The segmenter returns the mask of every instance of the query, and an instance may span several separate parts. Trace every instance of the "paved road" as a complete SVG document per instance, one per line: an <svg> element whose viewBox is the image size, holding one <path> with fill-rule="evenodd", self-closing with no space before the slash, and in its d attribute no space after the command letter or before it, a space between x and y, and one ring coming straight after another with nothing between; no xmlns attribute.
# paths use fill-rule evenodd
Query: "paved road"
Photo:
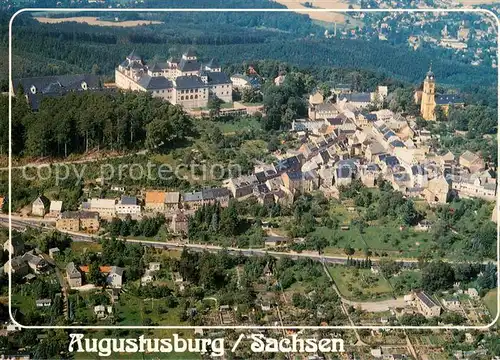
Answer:
<svg viewBox="0 0 500 360"><path fill-rule="evenodd" d="M295 260L302 258L308 258L330 264L346 264L348 256L339 255L326 255L313 252L304 252L300 253L294 252L282 252L263 249L249 249L235 248L231 247L227 248L215 245L185 243L148 240L128 238L119 238L130 243L137 243L146 246L151 246L156 248L173 249L182 249L186 247L196 251L205 251L216 252L224 249L233 254L242 254L246 256L261 256L270 255L278 258L283 256L290 257ZM12 226L19 230L24 230L27 226L39 228L43 230L55 229L47 225L52 225L55 220L51 219L50 220L30 217L21 217L17 216L12 218ZM69 235L75 242L84 242L95 241L95 237L91 235L83 233L67 231L60 231ZM395 259L405 267L413 267L418 263L418 259ZM0 214L0 225L8 226L8 215ZM379 258L370 258L374 264L381 260ZM350 257L356 260L364 260L364 257ZM484 261L485 264L491 261ZM448 262L453 263L453 261Z"/></svg>
<svg viewBox="0 0 500 360"><path fill-rule="evenodd" d="M294 253L296 252L281 252L262 249L225 248L220 246L213 245L158 241L138 239L128 238L125 239L121 238L120 239L130 243L137 243L146 246L150 246L158 248L179 249L186 247L196 251L205 251L216 252L224 249L233 254L242 254L246 256L264 256L267 254L278 258L285 256L293 259L306 258L310 258L314 260L323 261L330 264L345 264L347 261L347 256L335 255L337 256L320 255L316 253L310 252ZM38 222L34 222L30 220L21 220L17 218L12 220L12 227L21 230L25 229L27 226L39 228L43 230L55 229L53 227L43 226ZM69 235L75 242L86 242L93 241L96 239L91 235L82 233L67 231L60 231ZM400 262L405 266L410 266L415 264L418 260L405 260ZM8 227L8 219L1 215L0 218L0 225ZM360 257L358 258L354 257L354 259L363 260L364 258ZM377 262L379 259L372 259L373 262Z"/></svg>

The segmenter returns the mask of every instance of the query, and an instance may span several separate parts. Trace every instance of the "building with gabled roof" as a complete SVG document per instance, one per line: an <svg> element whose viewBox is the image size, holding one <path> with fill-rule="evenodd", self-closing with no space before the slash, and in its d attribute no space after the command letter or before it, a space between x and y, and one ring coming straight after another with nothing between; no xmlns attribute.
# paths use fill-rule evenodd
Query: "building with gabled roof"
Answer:
<svg viewBox="0 0 500 360"><path fill-rule="evenodd" d="M464 167L466 168L472 173L478 172L485 169L485 165L484 161L481 156L468 150L467 150L459 156L459 164Z"/></svg>
<svg viewBox="0 0 500 360"><path fill-rule="evenodd" d="M178 210L181 197L181 194L178 192L166 192L165 195L164 205L165 207L165 211L173 211Z"/></svg>
<svg viewBox="0 0 500 360"><path fill-rule="evenodd" d="M32 110L38 110L43 99L50 97L59 97L69 93L82 93L90 91L104 91L98 75L82 74L80 75L62 75L22 78L13 80L12 86L14 91L14 96L21 88Z"/></svg>
<svg viewBox="0 0 500 360"><path fill-rule="evenodd" d="M187 109L202 108L207 107L210 98L218 98L225 102L232 103L232 82L228 75L222 72L219 64L213 58L205 64L201 63L193 51L189 50L179 59L170 58L165 62L158 62L148 65L139 57L135 55L130 55L115 69L115 83L118 88L134 91L145 91L151 93L153 97L158 97L168 101L173 104L178 104Z"/></svg>
<svg viewBox="0 0 500 360"><path fill-rule="evenodd" d="M233 197L237 199L249 195L253 193L253 187L259 183L258 178L254 175L244 175L239 177L230 179L226 181L225 186L227 188L231 191Z"/></svg>
<svg viewBox="0 0 500 360"><path fill-rule="evenodd" d="M61 201L56 200L52 200L51 202L50 200L49 213L46 215L49 217L57 217L61 214L63 202Z"/></svg>
<svg viewBox="0 0 500 360"><path fill-rule="evenodd" d="M116 199L91 198L89 201L82 203L82 210L93 212L98 212L99 216L105 219L111 219L116 216Z"/></svg>
<svg viewBox="0 0 500 360"><path fill-rule="evenodd" d="M144 207L145 211L152 212L164 212L165 208L165 204L166 192L164 191L159 191L153 190L151 191L146 191L145 198L145 202Z"/></svg>
<svg viewBox="0 0 500 360"><path fill-rule="evenodd" d="M141 206L138 202L137 197L133 196L127 196L123 195L117 203L115 207L116 209L116 214L119 216L127 215L136 216L140 216L142 211Z"/></svg>
<svg viewBox="0 0 500 360"><path fill-rule="evenodd" d="M420 313L426 317L426 318L438 316L441 314L442 309L438 302L435 300L427 293L422 291L415 292L415 299L417 307Z"/></svg>
<svg viewBox="0 0 500 360"><path fill-rule="evenodd" d="M98 212L80 211L64 211L59 217L56 221L56 228L60 231L71 231L76 232L81 231L94 232L98 231L100 227L99 216Z"/></svg>
<svg viewBox="0 0 500 360"><path fill-rule="evenodd" d="M31 214L34 216L38 216L42 217L46 214L48 209L50 205L50 201L43 195L41 195L32 203Z"/></svg>
<svg viewBox="0 0 500 360"><path fill-rule="evenodd" d="M71 262L67 264L66 269L66 277L70 288L81 287L82 285L82 275L80 271L73 262Z"/></svg>
<svg viewBox="0 0 500 360"><path fill-rule="evenodd" d="M170 228L173 233L176 234L187 234L188 230L188 224L189 220L186 214L180 211L178 211L172 216L172 220L170 224Z"/></svg>

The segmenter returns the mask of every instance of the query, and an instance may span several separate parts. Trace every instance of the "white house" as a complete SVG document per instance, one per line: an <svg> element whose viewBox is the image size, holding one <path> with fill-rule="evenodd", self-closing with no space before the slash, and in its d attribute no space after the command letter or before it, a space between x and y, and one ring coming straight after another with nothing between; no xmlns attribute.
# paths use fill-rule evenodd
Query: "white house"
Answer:
<svg viewBox="0 0 500 360"><path fill-rule="evenodd" d="M44 299L40 299L36 300L36 307L50 307L52 303L51 299L47 299L48 298Z"/></svg>
<svg viewBox="0 0 500 360"><path fill-rule="evenodd" d="M143 286L153 282L154 278L154 272L153 272L148 269L147 269L144 274L141 278L141 285L143 285Z"/></svg>
<svg viewBox="0 0 500 360"><path fill-rule="evenodd" d="M121 198L115 206L117 215L125 215L129 214L132 216L137 216L141 215L141 207L138 203L137 198L133 196L122 196Z"/></svg>
<svg viewBox="0 0 500 360"><path fill-rule="evenodd" d="M63 205L62 201L52 200L50 203L49 211L48 216L51 217L57 217L61 214L62 210L62 205Z"/></svg>
<svg viewBox="0 0 500 360"><path fill-rule="evenodd" d="M229 77L233 85L233 87L240 89L247 88L251 88L251 85L249 77L245 75L239 74L235 74Z"/></svg>
<svg viewBox="0 0 500 360"><path fill-rule="evenodd" d="M84 202L82 205L83 210L88 211L95 212L99 213L99 216L106 219L110 219L116 216L116 210L115 206L116 202L115 199L109 199L92 198L89 202Z"/></svg>
<svg viewBox="0 0 500 360"><path fill-rule="evenodd" d="M111 306L98 305L94 307L94 313L98 319L103 319L107 317L108 315L112 315L112 306Z"/></svg>
<svg viewBox="0 0 500 360"><path fill-rule="evenodd" d="M44 195L40 196L32 203L32 207L31 214L35 216L39 216L43 217L46 213L49 205L49 201Z"/></svg>
<svg viewBox="0 0 500 360"><path fill-rule="evenodd" d="M123 281L123 277L124 269L120 267L114 266L112 266L111 270L107 276L106 282L112 287L119 288L121 288Z"/></svg>

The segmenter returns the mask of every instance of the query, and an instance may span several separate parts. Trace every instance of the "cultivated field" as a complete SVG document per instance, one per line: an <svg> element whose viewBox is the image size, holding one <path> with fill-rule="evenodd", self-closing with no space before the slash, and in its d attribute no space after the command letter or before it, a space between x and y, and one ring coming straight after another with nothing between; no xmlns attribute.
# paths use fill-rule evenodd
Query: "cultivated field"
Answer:
<svg viewBox="0 0 500 360"><path fill-rule="evenodd" d="M307 7L303 5L306 1L312 4L312 8L320 8L327 9L336 8L347 9L350 5L347 1L339 0L274 0L277 2L290 8L297 9L305 9L306 11L302 13L308 14L311 19L323 21L328 22L337 22L342 23L345 21L345 17L342 13L328 12L307 12ZM353 8L359 8L359 6L353 4Z"/></svg>
<svg viewBox="0 0 500 360"><path fill-rule="evenodd" d="M70 22L87 23L88 25L99 26L129 27L141 26L142 25L160 24L163 22L157 21L138 20L118 21L108 21L100 20L96 17L87 17L83 16L81 17L57 18L39 17L35 17L35 19L42 23L47 23L52 24L66 22Z"/></svg>

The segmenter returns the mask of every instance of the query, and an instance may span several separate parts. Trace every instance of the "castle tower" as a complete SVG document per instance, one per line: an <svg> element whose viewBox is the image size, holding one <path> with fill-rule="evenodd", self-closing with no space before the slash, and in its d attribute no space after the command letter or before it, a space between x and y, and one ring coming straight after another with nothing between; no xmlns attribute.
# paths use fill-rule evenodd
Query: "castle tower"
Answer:
<svg viewBox="0 0 500 360"><path fill-rule="evenodd" d="M421 110L420 110L422 117L426 120L436 120L435 113L435 109L436 105L435 98L435 78L433 73L429 67L429 70L424 81L421 103Z"/></svg>

